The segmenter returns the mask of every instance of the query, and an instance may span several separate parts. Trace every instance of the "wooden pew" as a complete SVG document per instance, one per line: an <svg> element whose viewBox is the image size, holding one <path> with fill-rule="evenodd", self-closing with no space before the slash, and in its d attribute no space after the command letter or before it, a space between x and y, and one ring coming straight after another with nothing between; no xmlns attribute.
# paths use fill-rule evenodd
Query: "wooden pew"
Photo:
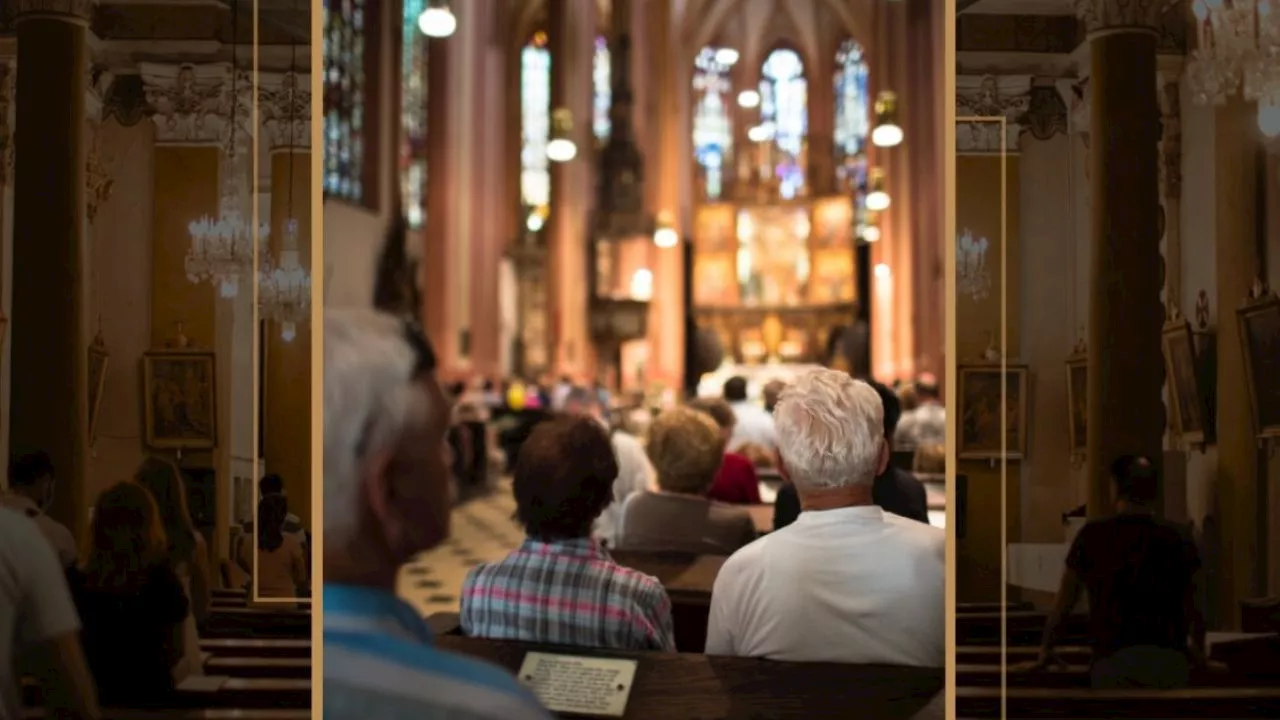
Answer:
<svg viewBox="0 0 1280 720"><path fill-rule="evenodd" d="M1001 661L1001 647L997 645L956 646L955 651L957 665L999 665ZM1055 648L1055 655L1066 663L1074 665L1087 665L1091 662L1092 651L1088 646L1078 645L1064 645ZM1008 646L1006 650L1006 660L1010 666L1035 660L1039 651L1038 646Z"/></svg>
<svg viewBox="0 0 1280 720"><path fill-rule="evenodd" d="M303 679L311 677L312 664L310 658L278 658L214 656L206 660L204 667L206 674L236 678L254 678Z"/></svg>
<svg viewBox="0 0 1280 720"><path fill-rule="evenodd" d="M217 656L273 658L277 657L298 658L311 658L311 640L278 639L274 640L228 638L220 639L201 639L201 651Z"/></svg>
<svg viewBox="0 0 1280 720"><path fill-rule="evenodd" d="M1090 684L1090 673L1088 664L1069 664L1066 668L1055 667L1033 672L1007 670L996 664L977 665L958 662L956 668L956 683L958 687L1000 687L1002 680L1008 687L1069 688L1088 688ZM1206 671L1193 671L1189 685L1194 688L1238 688L1271 687L1276 685L1276 677L1237 675L1226 672Z"/></svg>
<svg viewBox="0 0 1280 720"><path fill-rule="evenodd" d="M311 712L306 709L245 709L237 708L221 709L153 710L118 708L103 708L101 720L310 720ZM24 708L21 720L46 720L47 714L43 708Z"/></svg>
<svg viewBox="0 0 1280 720"><path fill-rule="evenodd" d="M957 628L956 641L958 645L999 645L1001 641L1001 628L1002 612L958 614L956 618ZM1032 611L1003 612L1007 630L1005 642L1011 646L1038 646L1042 638L1047 613ZM1087 634L1087 617L1083 615L1073 615L1068 617L1059 639L1060 644L1084 644Z"/></svg>
<svg viewBox="0 0 1280 720"><path fill-rule="evenodd" d="M716 657L684 653L630 652L570 648L443 635L436 640L440 648L489 661L518 673L526 654L531 651L638 660L638 666L623 720L701 720L707 718L742 720L761 718L776 720L849 717L854 708L858 717L885 719L943 720L944 714L942 696L944 677L942 670L868 665L845 665L830 663L787 663L751 658Z"/></svg>
<svg viewBox="0 0 1280 720"><path fill-rule="evenodd" d="M180 709L219 708L309 709L311 705L311 684L309 679L275 679L208 677L190 680L181 684L171 700L165 703L172 708ZM23 681L24 706L37 707L43 705L42 688L34 682Z"/></svg>
<svg viewBox="0 0 1280 720"><path fill-rule="evenodd" d="M663 584L672 602L673 626L677 649L681 652L702 652L705 648L711 596L716 576L726 560L726 556L614 551L610 553L619 564L656 577Z"/></svg>
<svg viewBox="0 0 1280 720"><path fill-rule="evenodd" d="M202 631L202 637L210 638L275 639L307 639L311 637L311 627L312 617L310 611L290 610L272 610L252 608L229 609L225 608L214 608L210 614Z"/></svg>
<svg viewBox="0 0 1280 720"><path fill-rule="evenodd" d="M1247 688L1197 688L1181 690L1113 690L1101 691L1067 688L1008 688L1003 694L1000 687L956 686L956 716L963 718L1142 718L1280 718L1280 687ZM1007 714L1002 715L1002 694Z"/></svg>

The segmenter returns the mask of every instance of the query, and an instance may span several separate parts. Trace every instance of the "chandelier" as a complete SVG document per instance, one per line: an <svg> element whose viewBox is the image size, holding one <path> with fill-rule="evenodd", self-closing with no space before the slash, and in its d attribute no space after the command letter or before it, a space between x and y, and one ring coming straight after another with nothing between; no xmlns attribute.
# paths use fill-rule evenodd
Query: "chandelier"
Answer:
<svg viewBox="0 0 1280 720"><path fill-rule="evenodd" d="M185 270L189 281L193 283L207 282L217 286L222 298L234 298L238 295L240 277L250 274L254 261L254 242L265 243L270 227L264 223L255 232L251 221L245 218L233 177L227 180L228 191L224 192L217 218L205 215L189 224L190 246L185 258Z"/></svg>
<svg viewBox="0 0 1280 720"><path fill-rule="evenodd" d="M1221 105L1238 88L1245 100L1258 103L1258 125L1267 136L1280 135L1280 8L1273 6L1273 0L1194 0L1193 9L1196 18L1197 46L1187 67L1188 82L1194 100L1199 104Z"/></svg>
<svg viewBox="0 0 1280 720"><path fill-rule="evenodd" d="M311 280L309 274L299 261L298 244L298 221L291 218L285 221L282 247L279 264L272 263L269 258L265 260L259 275L259 292L260 314L264 318L281 324L281 338L288 343L296 337L296 324L308 321L311 301Z"/></svg>

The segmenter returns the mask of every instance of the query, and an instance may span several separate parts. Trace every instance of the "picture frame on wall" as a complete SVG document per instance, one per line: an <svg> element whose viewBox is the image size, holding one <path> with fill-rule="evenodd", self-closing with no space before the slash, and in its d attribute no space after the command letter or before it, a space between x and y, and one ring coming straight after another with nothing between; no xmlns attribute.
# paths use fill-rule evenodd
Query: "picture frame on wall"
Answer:
<svg viewBox="0 0 1280 720"><path fill-rule="evenodd" d="M215 353L208 351L186 350L160 350L143 353L144 426L146 446L156 449L185 449L204 450L213 449L217 445L216 372Z"/></svg>
<svg viewBox="0 0 1280 720"><path fill-rule="evenodd" d="M1280 438L1280 298L1259 283L1255 288L1248 303L1236 311L1245 365L1245 375L1253 418L1255 435L1259 440Z"/></svg>
<svg viewBox="0 0 1280 720"><path fill-rule="evenodd" d="M1181 317L1174 317L1165 323L1162 333L1162 342L1173 429L1184 443L1192 445L1204 445L1209 437L1209 413L1201 377L1200 366L1194 334L1188 321Z"/></svg>
<svg viewBox="0 0 1280 720"><path fill-rule="evenodd" d="M1019 460L1025 458L1027 442L1026 424L1028 400L1028 368L1024 365L984 365L958 365L957 412L959 418L957 455L958 459Z"/></svg>
<svg viewBox="0 0 1280 720"><path fill-rule="evenodd" d="M94 446L97 436L97 427L110 357L101 334L95 337L88 350L88 441L90 447Z"/></svg>
<svg viewBox="0 0 1280 720"><path fill-rule="evenodd" d="M1066 361L1066 383L1068 414L1068 429L1069 451L1072 456L1078 458L1083 457L1087 454L1088 382L1088 351L1081 342Z"/></svg>

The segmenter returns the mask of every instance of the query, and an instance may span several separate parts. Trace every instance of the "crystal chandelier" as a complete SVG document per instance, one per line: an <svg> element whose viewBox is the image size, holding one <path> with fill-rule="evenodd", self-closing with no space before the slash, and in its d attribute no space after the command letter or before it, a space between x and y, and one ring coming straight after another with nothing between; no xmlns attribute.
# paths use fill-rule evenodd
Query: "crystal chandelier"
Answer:
<svg viewBox="0 0 1280 720"><path fill-rule="evenodd" d="M262 317L281 324L281 338L288 343L296 337L296 323L309 321L311 294L311 281L309 274L299 261L298 242L298 223L296 219L290 218L285 221L280 263L274 264L266 258L259 276L259 292L260 312Z"/></svg>
<svg viewBox="0 0 1280 720"><path fill-rule="evenodd" d="M185 258L185 269L189 281L193 283L207 282L218 286L221 298L234 298L238 293L240 278L251 273L253 267L255 242L265 243L270 227L264 223L255 232L251 221L245 218L234 171L229 168L217 217L204 216L189 224L190 246ZM233 169L238 163L231 160L228 164Z"/></svg>
<svg viewBox="0 0 1280 720"><path fill-rule="evenodd" d="M1197 104L1222 104L1238 88L1245 100L1258 102L1258 121L1260 129L1269 136L1280 135L1280 13L1271 0L1195 0L1192 8L1196 18L1197 46L1187 67L1188 83Z"/></svg>

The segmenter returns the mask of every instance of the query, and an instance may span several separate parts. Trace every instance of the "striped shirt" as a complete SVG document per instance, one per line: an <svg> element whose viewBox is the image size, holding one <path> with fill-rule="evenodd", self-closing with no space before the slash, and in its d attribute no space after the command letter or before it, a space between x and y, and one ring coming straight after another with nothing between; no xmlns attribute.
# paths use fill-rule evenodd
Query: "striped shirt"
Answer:
<svg viewBox="0 0 1280 720"><path fill-rule="evenodd" d="M550 716L533 695L504 670L496 666L432 648L432 632L415 611L392 594L376 589L326 584L323 592L324 654L324 718L330 720L550 720Z"/></svg>
<svg viewBox="0 0 1280 720"><path fill-rule="evenodd" d="M464 633L473 636L598 648L675 650L670 600L658 579L617 564L596 541L586 538L548 542L528 539L502 561L478 566L470 572L463 586L461 602L461 623Z"/></svg>

